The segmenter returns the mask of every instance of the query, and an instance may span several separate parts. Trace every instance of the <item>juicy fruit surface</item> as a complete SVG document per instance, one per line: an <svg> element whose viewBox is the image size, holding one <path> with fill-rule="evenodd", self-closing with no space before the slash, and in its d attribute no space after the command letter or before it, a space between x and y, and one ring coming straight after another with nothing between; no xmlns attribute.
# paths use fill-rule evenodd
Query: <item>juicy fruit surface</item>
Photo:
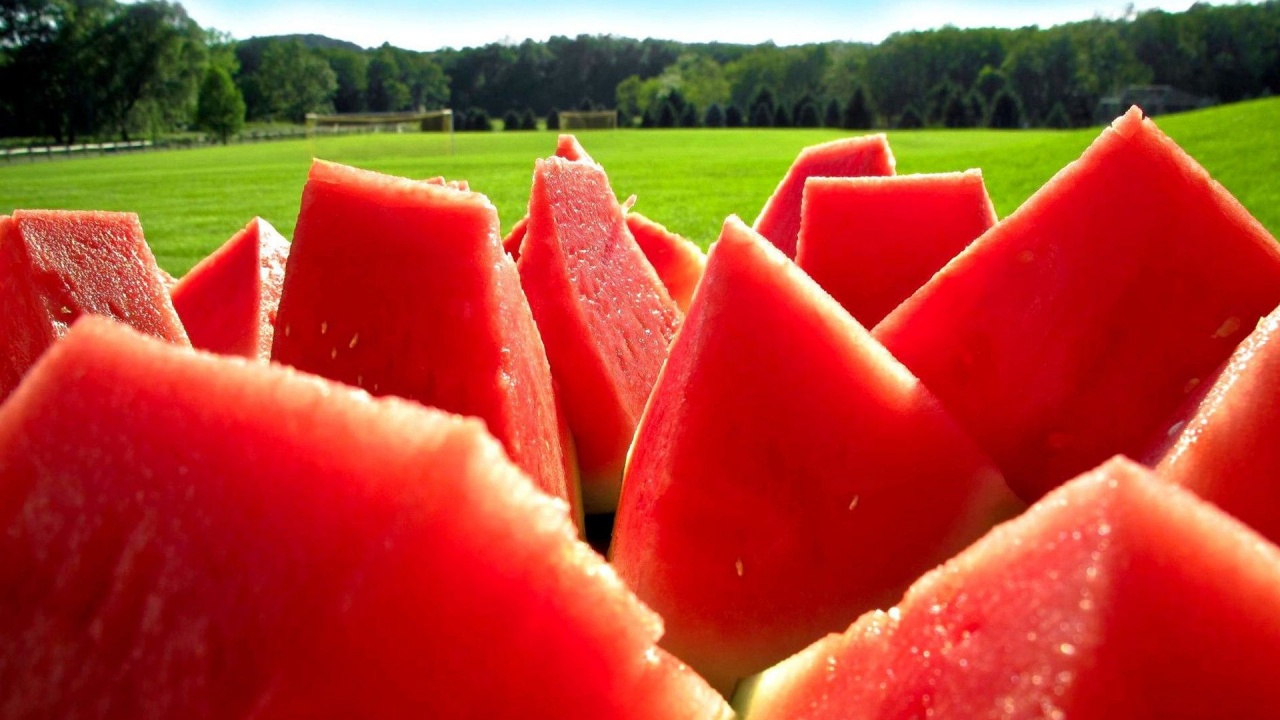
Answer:
<svg viewBox="0 0 1280 720"><path fill-rule="evenodd" d="M1028 501L1116 453L1140 454L1167 417L1226 359L1259 318L1280 303L1280 249L1259 223L1136 109L1105 130L1092 146L1015 212L974 243L875 328L874 334L939 397L956 419L995 458L1015 491Z"/></svg>
<svg viewBox="0 0 1280 720"><path fill-rule="evenodd" d="M520 277L544 341L554 378L564 403L581 467L584 504L588 511L610 511L616 506L622 466L641 412L666 355L668 345L682 316L632 237L603 170L597 165L552 158L537 163L530 203L530 219L519 262Z"/></svg>
<svg viewBox="0 0 1280 720"><path fill-rule="evenodd" d="M632 210L626 214L627 227L673 300L683 313L688 311L693 294L705 271L706 256L699 247L690 241L668 230L658 223Z"/></svg>
<svg viewBox="0 0 1280 720"><path fill-rule="evenodd" d="M114 317L147 334L188 345L189 339L172 305L155 259L146 243L137 216L131 213L42 210L17 210L11 218L0 219L0 302L4 309L0 316L0 337L7 353L0 367L0 400L7 396L38 357L82 314L95 314Z"/></svg>
<svg viewBox="0 0 1280 720"><path fill-rule="evenodd" d="M1169 425L1166 449L1150 458L1160 476L1190 489L1247 524L1273 542L1280 542L1280 444L1280 343L1280 307L1258 323L1255 330L1236 350L1229 360L1189 410Z"/></svg>
<svg viewBox="0 0 1280 720"><path fill-rule="evenodd" d="M752 228L771 241L789 257L794 258L801 225L802 200L805 181L810 177L888 176L894 174L895 161L884 135L879 134L837 140L804 148L800 153L760 212Z"/></svg>
<svg viewBox="0 0 1280 720"><path fill-rule="evenodd" d="M273 360L382 395L392 394L450 411L482 418L518 464L547 492L572 501L562 428L545 353L514 265L499 248L497 210L481 195L317 161L306 185L278 314Z"/></svg>
<svg viewBox="0 0 1280 720"><path fill-rule="evenodd" d="M826 633L843 628L864 611L893 602L913 579L980 535L1014 502L991 463L942 411L935 399L788 259L734 217L711 250L706 274L644 415L627 466L610 557L620 574L666 620L665 646L721 687L778 661Z"/></svg>
<svg viewBox="0 0 1280 720"><path fill-rule="evenodd" d="M251 222L174 284L170 291L174 306L186 329L194 347L213 352L269 360L271 352L272 339L290 244L265 220L255 217Z"/></svg>
<svg viewBox="0 0 1280 720"><path fill-rule="evenodd" d="M931 278L944 265L996 222L996 215L979 170L960 173L925 174L856 178L810 178L805 182L801 226L796 257L797 263L865 327L872 327Z"/></svg>
<svg viewBox="0 0 1280 720"><path fill-rule="evenodd" d="M479 423L390 398L382 400L280 367L174 349L95 317L81 322L42 361L0 413L0 698L7 716L76 717L90 708L94 717L499 717L520 706L524 717L715 717L724 704L684 667L653 650L662 622L627 591L598 556L577 540L564 504L534 489Z"/></svg>
<svg viewBox="0 0 1280 720"><path fill-rule="evenodd" d="M1259 717L1271 714L1280 695L1272 676L1275 653L1280 652L1280 622L1271 610L1280 600L1280 552L1238 523L1188 493L1170 487L1130 461L1117 459L1055 491L1019 518L1002 525L952 561L921 578L894 610L867 614L842 634L828 637L765 673L742 701L748 720L861 717L882 719L920 717L1012 718Z"/></svg>

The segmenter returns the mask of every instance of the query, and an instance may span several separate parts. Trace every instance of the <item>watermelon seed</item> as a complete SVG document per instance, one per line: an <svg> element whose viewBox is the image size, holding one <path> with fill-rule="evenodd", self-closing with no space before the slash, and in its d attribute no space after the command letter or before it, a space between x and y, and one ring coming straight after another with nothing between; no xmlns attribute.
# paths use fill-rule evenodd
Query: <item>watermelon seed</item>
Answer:
<svg viewBox="0 0 1280 720"><path fill-rule="evenodd" d="M1200 382L1200 378L1193 378L1188 381L1184 387L1184 394L1189 393L1193 390L1198 386Z"/></svg>
<svg viewBox="0 0 1280 720"><path fill-rule="evenodd" d="M738 559L735 563L735 568L738 576L742 577L744 573L744 567L742 559Z"/></svg>
<svg viewBox="0 0 1280 720"><path fill-rule="evenodd" d="M331 360L336 360L337 353L337 349L336 347L331 350Z"/></svg>
<svg viewBox="0 0 1280 720"><path fill-rule="evenodd" d="M1067 643L1062 643L1059 647L1059 651L1064 655L1068 656L1072 656L1076 653L1076 649L1073 644Z"/></svg>
<svg viewBox="0 0 1280 720"><path fill-rule="evenodd" d="M1184 421L1180 421L1171 426L1167 433L1168 437L1173 437L1180 433L1187 423Z"/></svg>
<svg viewBox="0 0 1280 720"><path fill-rule="evenodd" d="M859 502L859 496L855 495L852 499L848 507L850 511L854 510L857 506Z"/></svg>
<svg viewBox="0 0 1280 720"><path fill-rule="evenodd" d="M1240 327L1241 321L1237 316L1232 316L1227 318L1217 330L1212 337L1215 338L1225 338L1235 333Z"/></svg>
<svg viewBox="0 0 1280 720"><path fill-rule="evenodd" d="M358 374L357 379L357 386L359 387L363 387L363 376Z"/></svg>
<svg viewBox="0 0 1280 720"><path fill-rule="evenodd" d="M354 349L357 344L359 336L356 332L352 337L348 345L348 349Z"/></svg>
<svg viewBox="0 0 1280 720"><path fill-rule="evenodd" d="M1027 264L1033 261L1035 256L1033 251L1029 250L1024 250L1019 254L1018 258L1021 263Z"/></svg>
<svg viewBox="0 0 1280 720"><path fill-rule="evenodd" d="M284 332L285 336L288 337L291 335L291 325L287 324L285 325Z"/></svg>
<svg viewBox="0 0 1280 720"><path fill-rule="evenodd" d="M320 331L321 335L327 334L327 321L322 321L320 327Z"/></svg>

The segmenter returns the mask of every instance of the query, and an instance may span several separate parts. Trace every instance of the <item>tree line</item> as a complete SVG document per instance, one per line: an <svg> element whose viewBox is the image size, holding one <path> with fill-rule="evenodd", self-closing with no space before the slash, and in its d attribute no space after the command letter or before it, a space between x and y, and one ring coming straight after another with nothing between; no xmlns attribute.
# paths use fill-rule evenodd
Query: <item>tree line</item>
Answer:
<svg viewBox="0 0 1280 720"><path fill-rule="evenodd" d="M86 137L134 138L198 129L226 140L250 120L300 122L307 112L381 112L453 107L458 129L489 129L491 118L503 117L508 128L531 128L539 117L554 125L560 109L616 108L621 124L645 127L718 126L969 127L1079 126L1097 122L1100 101L1128 86L1168 85L1207 102L1228 102L1280 91L1280 5L1279 1L1219 6L1198 4L1179 14L1153 10L1044 28L935 30L894 34L878 44L832 42L788 47L583 36L421 53L384 45L370 49L320 36L290 36L236 40L192 21L180 4L163 0L0 0L0 136L45 137L62 144Z"/></svg>

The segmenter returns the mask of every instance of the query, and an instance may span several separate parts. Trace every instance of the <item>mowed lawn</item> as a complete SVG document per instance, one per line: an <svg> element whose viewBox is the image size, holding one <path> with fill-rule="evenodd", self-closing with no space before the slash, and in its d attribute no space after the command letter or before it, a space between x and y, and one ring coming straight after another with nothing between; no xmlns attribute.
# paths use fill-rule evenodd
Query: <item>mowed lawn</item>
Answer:
<svg viewBox="0 0 1280 720"><path fill-rule="evenodd" d="M488 195L498 209L504 232L524 213L534 160L555 150L555 134L547 132L443 135L417 133L366 135L39 162L16 162L0 166L0 214L21 207L123 210L138 212L148 239L162 266L179 276L255 215L262 216L291 237L309 164L313 156L409 177L443 176L468 180L473 188ZM714 240L725 217L733 212L751 222L801 147L849 134L831 130L734 130L591 131L578 135L584 146L606 168L619 198L637 194L636 209L705 246ZM1000 217L1005 216L1088 146L1100 129L1066 131L889 131L899 173L934 172L981 168ZM1222 183L1274 234L1280 234L1280 97L1160 118L1156 122Z"/></svg>

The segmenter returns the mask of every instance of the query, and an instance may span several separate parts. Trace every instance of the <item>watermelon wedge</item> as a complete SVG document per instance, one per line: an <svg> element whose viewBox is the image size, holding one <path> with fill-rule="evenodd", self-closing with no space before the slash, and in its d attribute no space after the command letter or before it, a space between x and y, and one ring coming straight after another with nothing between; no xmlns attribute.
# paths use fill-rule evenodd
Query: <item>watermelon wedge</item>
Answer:
<svg viewBox="0 0 1280 720"><path fill-rule="evenodd" d="M843 629L864 611L894 603L912 580L967 545L1018 506L990 461L942 410L932 395L782 253L733 217L709 253L707 272L646 409L628 461L610 557L620 576L667 622L663 645L722 689L785 658L828 632Z"/></svg>
<svg viewBox="0 0 1280 720"><path fill-rule="evenodd" d="M753 229L771 241L789 257L794 259L801 226L802 202L805 183L809 177L842 177L885 176L894 175L895 161L884 134L876 134L836 140L804 148L788 170L754 222Z"/></svg>
<svg viewBox="0 0 1280 720"><path fill-rule="evenodd" d="M972 244L875 328L874 334L939 397L951 413L999 463L1013 489L1028 501L1118 452L1138 457L1196 386L1208 378L1264 315L1280 303L1280 245L1233 197L1135 108L1111 124L1080 158L1065 168L1017 210Z"/></svg>
<svg viewBox="0 0 1280 720"><path fill-rule="evenodd" d="M83 314L99 314L122 320L142 332L183 345L191 344L172 303L162 274L145 240L136 213L47 210L16 210L12 217L0 216L0 344L0 402L11 393L31 364Z"/></svg>
<svg viewBox="0 0 1280 720"><path fill-rule="evenodd" d="M0 412L0 705L8 717L488 718L718 718L730 714L720 698L691 671L654 647L662 622L630 594L598 555L578 541L565 504L535 489L477 420L460 418L394 398L381 399L285 368L173 348L102 318L86 318L43 358Z"/></svg>
<svg viewBox="0 0 1280 720"><path fill-rule="evenodd" d="M265 220L255 217L249 224L194 267L169 290L173 304L186 329L194 347L213 352L269 360L274 327L290 244Z"/></svg>
<svg viewBox="0 0 1280 720"><path fill-rule="evenodd" d="M697 245L637 212L631 211L626 214L627 227L681 312L687 312L694 292L705 271L706 255Z"/></svg>
<svg viewBox="0 0 1280 720"><path fill-rule="evenodd" d="M594 161L574 136L570 134L560 134L557 139L556 156L569 161L593 163ZM503 248L514 260L518 260L520 255L520 247L526 234L529 217L526 215L517 221L510 232L503 240Z"/></svg>
<svg viewBox="0 0 1280 720"><path fill-rule="evenodd" d="M864 326L872 328L964 248L996 222L996 214L979 170L963 172L851 178L809 178L805 184L796 262Z"/></svg>
<svg viewBox="0 0 1280 720"><path fill-rule="evenodd" d="M920 579L896 608L863 616L842 635L831 635L763 674L738 700L746 720L894 719L901 718L1252 718L1273 717L1280 702L1274 667L1280 648L1280 550L1212 506L1159 480L1132 462L1118 458L1052 492L1022 516L998 528L946 565Z"/></svg>
<svg viewBox="0 0 1280 720"><path fill-rule="evenodd" d="M456 413L481 417L514 460L544 490L579 507L565 422L554 394L547 358L514 265L500 250L497 212L483 195L316 161L305 186L279 307L272 360L383 395L396 395Z"/></svg>
<svg viewBox="0 0 1280 720"><path fill-rule="evenodd" d="M1280 542L1280 445L1276 441L1280 434L1280 339L1280 307L1262 320L1215 377L1206 380L1194 403L1189 403L1187 411L1173 419L1163 436L1160 449L1149 458L1157 474L1189 489L1220 507L1274 542Z"/></svg>
<svg viewBox="0 0 1280 720"><path fill-rule="evenodd" d="M682 315L626 227L622 211L600 165L552 158L537 161L529 210L530 218L518 265L521 280L546 346L552 373L563 398L580 465L584 506L588 512L609 512L616 508L624 460L641 413Z"/></svg>

